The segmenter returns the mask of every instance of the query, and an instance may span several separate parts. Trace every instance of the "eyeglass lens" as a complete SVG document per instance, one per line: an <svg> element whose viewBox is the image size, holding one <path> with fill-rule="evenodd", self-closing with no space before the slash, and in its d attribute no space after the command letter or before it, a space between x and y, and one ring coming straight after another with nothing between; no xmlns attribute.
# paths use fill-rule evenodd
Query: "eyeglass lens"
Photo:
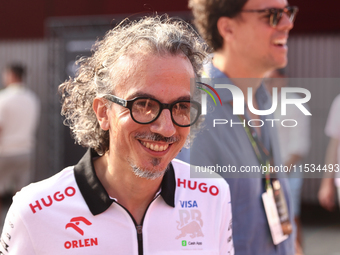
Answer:
<svg viewBox="0 0 340 255"><path fill-rule="evenodd" d="M288 7L284 9L276 9L272 10L272 12L270 18L270 23L272 26L276 26L280 21L283 15L283 12L285 12L289 18L291 22L293 22L295 17L295 15L297 11L294 7Z"/></svg>
<svg viewBox="0 0 340 255"><path fill-rule="evenodd" d="M172 108L172 114L174 121L178 124L183 126L191 124L191 122L195 120L198 114L198 110L194 105L189 102L177 102Z"/></svg>
<svg viewBox="0 0 340 255"><path fill-rule="evenodd" d="M159 116L160 112L160 107L161 109L160 103L156 101L151 99L139 99L133 102L131 113L134 119L138 122L143 123L147 123L151 122ZM194 121L198 114L198 110L194 105L189 102L179 102L172 106L171 112L173 120L175 123L181 126L191 125L191 120Z"/></svg>
<svg viewBox="0 0 340 255"><path fill-rule="evenodd" d="M138 122L145 123L149 122L156 118L159 112L160 108L159 103L150 99L139 99L134 102L132 106L132 110L131 112L133 116Z"/></svg>

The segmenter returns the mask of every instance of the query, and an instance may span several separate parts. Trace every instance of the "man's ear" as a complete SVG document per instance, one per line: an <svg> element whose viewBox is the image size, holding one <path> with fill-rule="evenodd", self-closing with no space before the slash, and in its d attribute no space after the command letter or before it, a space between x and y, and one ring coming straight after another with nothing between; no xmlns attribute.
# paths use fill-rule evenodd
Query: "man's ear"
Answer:
<svg viewBox="0 0 340 255"><path fill-rule="evenodd" d="M98 121L102 129L106 131L107 129L108 131L110 126L109 123L108 109L105 103L105 99L101 98L95 98L93 102L93 109L96 115Z"/></svg>
<svg viewBox="0 0 340 255"><path fill-rule="evenodd" d="M234 20L228 17L220 17L217 22L217 28L219 32L219 33L224 40L225 41L231 40L234 33Z"/></svg>

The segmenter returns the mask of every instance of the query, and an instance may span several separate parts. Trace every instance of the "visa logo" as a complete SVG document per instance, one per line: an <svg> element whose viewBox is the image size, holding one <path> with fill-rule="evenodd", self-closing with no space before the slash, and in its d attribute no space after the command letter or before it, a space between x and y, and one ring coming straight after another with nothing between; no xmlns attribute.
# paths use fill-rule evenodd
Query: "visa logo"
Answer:
<svg viewBox="0 0 340 255"><path fill-rule="evenodd" d="M180 204L182 208L187 208L198 207L197 203L194 199L194 201L188 200L190 201L180 201Z"/></svg>

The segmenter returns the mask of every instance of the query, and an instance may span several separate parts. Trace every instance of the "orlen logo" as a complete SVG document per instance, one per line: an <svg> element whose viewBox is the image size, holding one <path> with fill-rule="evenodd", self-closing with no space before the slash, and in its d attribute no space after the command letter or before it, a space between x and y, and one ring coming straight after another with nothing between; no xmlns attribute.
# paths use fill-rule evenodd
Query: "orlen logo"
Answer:
<svg viewBox="0 0 340 255"><path fill-rule="evenodd" d="M48 207L52 205L54 201L59 202L64 200L66 195L66 197L70 197L74 196L76 192L75 188L71 187L67 187L64 191L63 193L59 191L54 193L51 197L51 195L48 195L46 201L45 198L40 198L41 204L38 199L37 201L36 199L35 204L29 204L29 205L31 209L34 214L37 212L36 209L42 210L44 206L45 207Z"/></svg>
<svg viewBox="0 0 340 255"><path fill-rule="evenodd" d="M76 248L80 248L93 246L97 246L98 244L98 239L96 238L89 238L85 239L81 239L77 240L67 241L64 243L64 247L67 249ZM73 229L81 235L84 235L84 231L79 227L78 226L80 223L81 222L87 225L88 226L92 225L92 223L84 217L80 216L79 217L75 217L71 219L69 223L66 224L65 229L71 228Z"/></svg>
<svg viewBox="0 0 340 255"><path fill-rule="evenodd" d="M78 232L79 234L84 235L84 231L77 226L78 224L79 226L80 222L82 222L89 226L90 225L92 225L92 223L85 218L83 217L75 217L70 220L70 224L69 222L65 227L65 229L70 228L72 228Z"/></svg>
<svg viewBox="0 0 340 255"><path fill-rule="evenodd" d="M192 190L196 190L198 188L202 193L206 193L209 191L210 194L214 196L218 195L219 191L219 189L215 186L213 185L209 187L208 188L206 183L198 183L195 181L192 182L191 180L187 181L186 179L180 180L182 179L178 178L177 185L179 188L182 184L183 186L183 188L187 188L187 187Z"/></svg>

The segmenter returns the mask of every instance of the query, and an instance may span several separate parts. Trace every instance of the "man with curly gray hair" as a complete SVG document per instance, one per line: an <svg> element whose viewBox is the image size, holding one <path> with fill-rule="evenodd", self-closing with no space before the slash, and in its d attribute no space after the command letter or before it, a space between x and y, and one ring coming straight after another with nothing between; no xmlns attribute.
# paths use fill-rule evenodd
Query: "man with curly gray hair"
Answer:
<svg viewBox="0 0 340 255"><path fill-rule="evenodd" d="M230 195L228 185L223 179L207 178L196 180L190 179L190 165L174 159L185 143L191 127L199 118L201 105L192 99L193 80L199 73L206 53L199 37L185 22L157 16L134 22L125 22L107 33L103 40L95 43L93 56L80 61L80 68L76 76L60 85L62 97L62 113L66 118L65 122L71 129L77 142L89 149L77 165L65 169L49 179L25 188L15 196L6 220L1 242L0 254L134 254L203 254L233 254Z"/></svg>

